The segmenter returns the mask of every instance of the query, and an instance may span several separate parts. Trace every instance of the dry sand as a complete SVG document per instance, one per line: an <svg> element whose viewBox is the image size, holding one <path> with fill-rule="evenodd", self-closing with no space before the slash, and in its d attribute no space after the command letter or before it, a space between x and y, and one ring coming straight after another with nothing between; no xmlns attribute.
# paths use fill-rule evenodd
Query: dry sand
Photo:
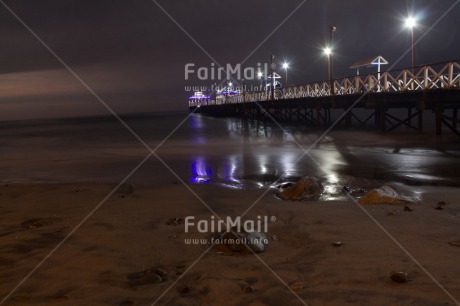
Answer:
<svg viewBox="0 0 460 306"><path fill-rule="evenodd" d="M270 191L250 212L246 219L255 219L259 216L275 216L277 221L268 223L269 246L260 256L223 254L210 250L194 265L206 249L206 245L186 245L183 239L204 237L195 231L185 234L183 225L167 225L169 219L190 216L210 220L209 210L181 184L168 183L161 186L135 188L133 193L113 195L5 301L4 305L150 305L155 302L159 305L304 305L335 305L456 305L444 290L460 301L459 259L460 248L448 243L460 240L458 189L438 187L422 188L422 202L412 206L414 211L404 211L401 205L375 205L362 207L377 221L434 277L444 289L437 284L352 201L310 202L285 202L278 199ZM0 186L0 299L6 296L114 188L112 184L75 184L23 185ZM220 216L238 216L263 193L264 189L234 190L217 185L192 185L193 190ZM409 273L410 282L397 284L389 278L395 270ZM155 275L138 273L153 268L167 272L163 282L156 282ZM30 229L24 222L36 218L47 218L42 226ZM435 204L442 199L448 202L443 210L435 210ZM332 245L337 241L344 243L340 248Z"/></svg>

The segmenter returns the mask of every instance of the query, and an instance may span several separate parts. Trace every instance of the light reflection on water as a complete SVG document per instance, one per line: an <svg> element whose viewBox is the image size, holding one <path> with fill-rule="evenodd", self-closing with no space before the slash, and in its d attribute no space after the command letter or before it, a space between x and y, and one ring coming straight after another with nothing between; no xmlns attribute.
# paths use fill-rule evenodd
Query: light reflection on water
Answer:
<svg viewBox="0 0 460 306"><path fill-rule="evenodd" d="M299 154L288 153L283 155L279 163L277 163L267 154L261 154L254 157L255 167L244 167L245 164L241 155L232 155L218 163L214 163L202 156L198 156L191 160L190 168L191 172L189 182L193 184L202 184L217 183L227 187L240 189L247 188L265 188L270 187L274 188L278 185L284 182L295 182L301 175L294 169L299 168L298 161ZM328 166L320 167L324 174L321 177L324 188L324 192L320 200L338 200L346 197L342 192L342 186L335 170L338 165L343 165L346 163L340 161L340 156L334 152L328 152L317 159Z"/></svg>
<svg viewBox="0 0 460 306"><path fill-rule="evenodd" d="M309 130L305 127L286 127L287 133L275 125L256 121L245 121L238 119L220 119L226 124L227 138L222 135L228 142L217 148L211 148L216 140L209 131L200 134L205 141L199 143L201 155L196 157L191 156L191 171L190 182L199 184L208 183L219 183L234 188L260 188L283 182L292 182L303 176L314 176L319 178L324 186L324 199L338 199L343 197L342 189L345 177L356 177L379 180L410 182L418 179L427 184L456 179L456 175L446 178L446 172L441 169L459 168L459 162L452 164L452 159L458 156L458 146L445 153L433 147L424 147L423 141L416 146L405 145L405 139L380 138L381 134L367 132L351 131L332 132L313 148L308 148L323 131ZM207 118L201 118L200 125L201 132L207 128ZM298 147L298 142L304 149L309 149L307 154Z"/></svg>
<svg viewBox="0 0 460 306"><path fill-rule="evenodd" d="M215 183L234 188L260 188L270 186L280 177L282 182L295 181L302 176L314 176L320 179L330 197L339 193L345 177L354 177L417 184L458 184L460 169L460 141L456 138L450 139L443 135L442 141L430 139L428 134L416 134L382 133L352 130L346 131L334 130L309 151L313 159L303 153L297 144L308 150L325 129L312 129L305 126L285 126L285 130L272 123L223 118L213 118L191 115L183 125L177 128L188 114L156 114L126 118L126 122L144 140L154 148L159 145L157 153L178 176L193 184ZM105 118L88 118L84 119L0 123L1 160L0 167L2 173L1 182L41 181L46 182L120 182L146 154L145 148L115 119ZM132 184L149 185L163 184L177 180L166 167L152 157L128 179Z"/></svg>
<svg viewBox="0 0 460 306"><path fill-rule="evenodd" d="M339 180L338 173L341 167L346 167L348 163L329 137L322 145L321 150L316 149L306 152L311 142L308 137L300 137L304 149L300 149L297 144L297 140L290 133L283 131L279 131L261 122L240 121L227 119L227 127L230 137L238 142L224 146L217 153L218 157L214 157L215 151L209 149L214 143L211 139L208 143L198 142L193 136L192 143L201 146L200 155L191 156L190 165L190 175L189 182L193 184L202 184L217 183L232 188L263 188L272 187L283 182L293 182L303 176L310 175L320 177L325 188L321 200L331 200L344 198ZM198 129L205 129L205 124L195 118L193 126ZM199 131L197 134L202 135ZM199 126L196 122L200 122Z"/></svg>

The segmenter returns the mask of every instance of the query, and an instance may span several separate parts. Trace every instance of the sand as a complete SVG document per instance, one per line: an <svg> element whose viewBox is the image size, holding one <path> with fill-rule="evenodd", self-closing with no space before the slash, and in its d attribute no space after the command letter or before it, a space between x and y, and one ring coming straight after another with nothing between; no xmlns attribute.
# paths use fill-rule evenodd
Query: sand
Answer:
<svg viewBox="0 0 460 306"><path fill-rule="evenodd" d="M152 305L291 305L457 305L445 291L460 301L459 265L460 247L448 243L460 240L460 204L457 198L458 189L443 187L417 187L422 202L411 206L414 211L404 211L403 206L385 204L360 207L352 201L313 201L287 202L277 199L271 191L244 218L255 220L258 216L276 217L268 225L269 244L259 256L222 253L213 248L204 254L208 245L187 245L184 239L206 237L195 229L188 233L184 233L184 225L167 224L169 219L195 216L196 220L211 220L209 210L181 184L166 182L162 185L137 187L111 196L5 301L3 305ZM114 184L11 184L0 186L0 300L8 295L113 189ZM237 217L263 193L264 189L231 189L214 184L204 185L188 185L220 216ZM391 272L406 271L410 277L408 283L398 283L391 280ZM365 212L382 225L404 249L398 246ZM166 273L160 282L154 273L141 273L150 269ZM447 202L443 210L435 210L436 203L442 199ZM35 226L25 222L36 218L45 218ZM434 278L436 282L416 263L414 259ZM342 242L342 246L334 246L333 242Z"/></svg>

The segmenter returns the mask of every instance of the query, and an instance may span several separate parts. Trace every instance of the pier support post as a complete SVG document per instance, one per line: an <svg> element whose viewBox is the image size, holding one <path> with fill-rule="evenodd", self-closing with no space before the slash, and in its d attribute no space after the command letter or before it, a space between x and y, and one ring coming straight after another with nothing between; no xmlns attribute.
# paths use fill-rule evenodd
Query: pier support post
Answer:
<svg viewBox="0 0 460 306"><path fill-rule="evenodd" d="M421 134L423 131L423 110L420 110L418 116L418 130Z"/></svg>
<svg viewBox="0 0 460 306"><path fill-rule="evenodd" d="M457 128L458 113L458 109L456 108L455 108L453 110L453 120L452 124L455 131Z"/></svg>
<svg viewBox="0 0 460 306"><path fill-rule="evenodd" d="M349 111L349 112L345 114L344 122L345 124L345 128L349 128L351 127L352 115L352 110ZM347 109L345 108L344 110L346 111Z"/></svg>
<svg viewBox="0 0 460 306"><path fill-rule="evenodd" d="M379 129L383 132L386 131L386 109L382 107L376 109L376 113L377 125Z"/></svg>
<svg viewBox="0 0 460 306"><path fill-rule="evenodd" d="M412 109L410 106L408 109L408 122L407 122L410 127L411 125Z"/></svg>
<svg viewBox="0 0 460 306"><path fill-rule="evenodd" d="M436 123L436 135L440 136L442 133L442 108L440 102L437 102L435 107Z"/></svg>

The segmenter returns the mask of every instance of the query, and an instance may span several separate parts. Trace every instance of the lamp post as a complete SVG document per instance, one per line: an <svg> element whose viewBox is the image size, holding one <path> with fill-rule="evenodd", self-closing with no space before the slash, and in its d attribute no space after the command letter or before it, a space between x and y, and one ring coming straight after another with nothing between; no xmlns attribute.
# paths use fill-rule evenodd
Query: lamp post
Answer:
<svg viewBox="0 0 460 306"><path fill-rule="evenodd" d="M333 70L333 62L332 58L333 52L333 34L336 30L337 29L335 26L331 26L330 29L329 45L324 49L324 53L327 55L328 59L328 71L329 83L331 95L335 95L335 85L333 81L334 77Z"/></svg>
<svg viewBox="0 0 460 306"><path fill-rule="evenodd" d="M330 90L332 96L332 69L331 60L332 50L330 47L326 47L324 50L324 54L327 56L328 64L328 77Z"/></svg>
<svg viewBox="0 0 460 306"><path fill-rule="evenodd" d="M271 89L271 100L274 100L275 86L275 80L274 67L275 69L274 62L275 57L274 53L271 57L271 66L270 64L271 70L271 76L272 80Z"/></svg>
<svg viewBox="0 0 460 306"><path fill-rule="evenodd" d="M287 86L288 82L288 76L287 71L289 67L289 64L285 62L284 64L283 62L283 67L285 70L285 86Z"/></svg>
<svg viewBox="0 0 460 306"><path fill-rule="evenodd" d="M414 27L416 26L416 22L415 18L411 17L408 17L406 20L406 25L411 31L411 44L412 62L412 68L415 67L415 58L414 39Z"/></svg>
<svg viewBox="0 0 460 306"><path fill-rule="evenodd" d="M230 88L231 88L233 84L230 82L229 81L226 91L226 103L228 103L229 96L230 92Z"/></svg>
<svg viewBox="0 0 460 306"><path fill-rule="evenodd" d="M263 83L262 84L262 79L263 73L259 71L258 73L258 77L260 81L260 90L258 91L262 91Z"/></svg>
<svg viewBox="0 0 460 306"><path fill-rule="evenodd" d="M330 29L330 40L329 44L330 48L333 48L333 34L336 30L336 27L335 26L331 26ZM331 60L330 67L331 73L331 77L333 80L334 75L333 74L333 68L332 57Z"/></svg>

